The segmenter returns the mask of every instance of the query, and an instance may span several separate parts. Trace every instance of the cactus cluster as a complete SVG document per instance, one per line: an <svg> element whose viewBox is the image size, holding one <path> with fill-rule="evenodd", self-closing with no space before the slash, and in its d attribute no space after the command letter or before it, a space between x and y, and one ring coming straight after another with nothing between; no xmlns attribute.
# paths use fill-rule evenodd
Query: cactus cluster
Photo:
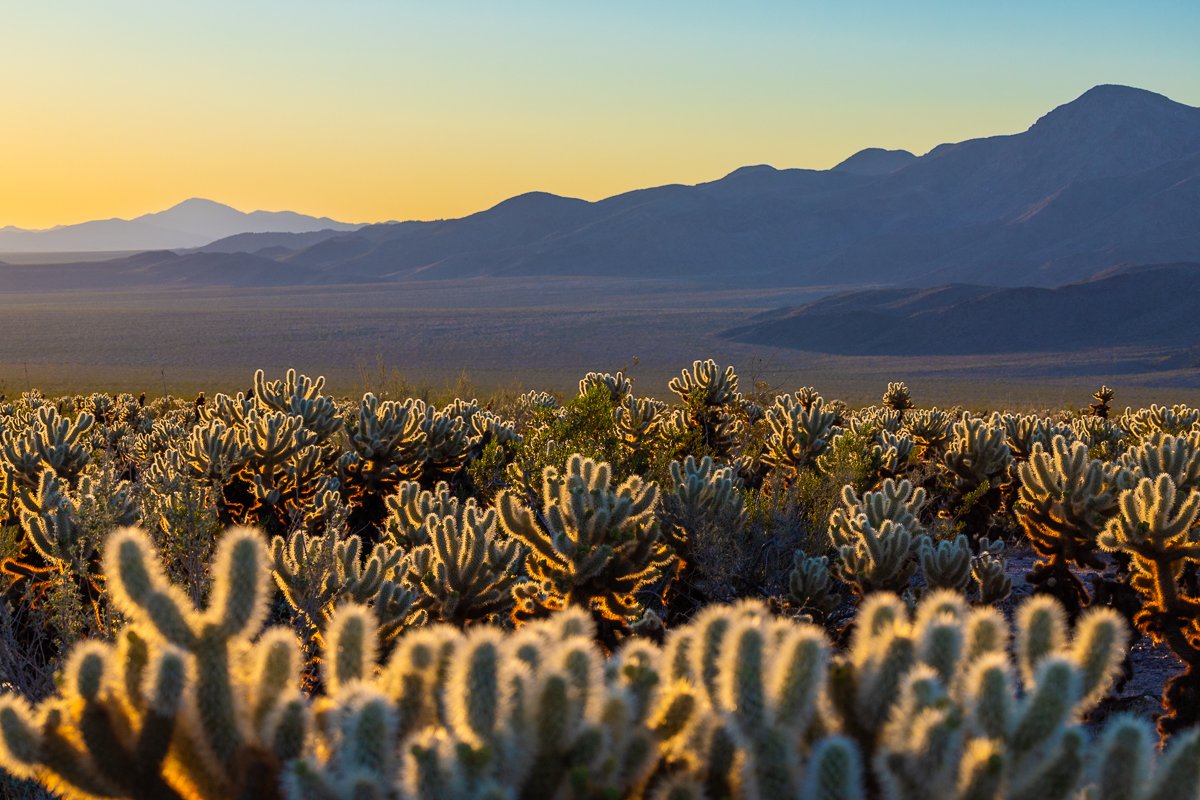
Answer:
<svg viewBox="0 0 1200 800"><path fill-rule="evenodd" d="M51 399L33 391L0 403L0 758L5 771L79 797L934 797L1153 797L1191 775L1200 695L1200 411L1182 405L1106 413L1013 414L917 408L904 384L890 384L881 404L854 410L807 387L777 395L761 380L743 396L734 370L699 360L670 384L675 403L635 394L625 373L589 373L568 396L534 392L485 400L332 396L321 378L255 373L252 390L184 400L98 393ZM1144 722L1096 710L1127 644L1115 610L1185 668L1164 687L1163 756ZM1034 589L1017 613L1015 639L994 608ZM1012 567L1032 549L1039 558L1024 582Z"/></svg>
<svg viewBox="0 0 1200 800"><path fill-rule="evenodd" d="M81 644L70 656L59 693L36 705L13 695L0 696L0 767L76 796L124 797L449 798L490 797L801 797L1064 798L1121 791L1132 777L1110 763L1115 754L1129 756L1144 797L1200 779L1197 733L1181 735L1158 757L1143 723L1119 716L1091 741L1079 721L1104 696L1116 674L1126 636L1122 622L1108 611L1089 614L1071 635L1053 601L1030 601L1018 612L1011 658L1009 628L995 611L969 608L951 592L932 593L911 614L895 596L877 594L861 608L848 649L838 653L817 626L775 618L760 604L714 606L671 633L662 647L635 640L607 657L597 648L592 618L573 609L507 634L487 625L464 632L438 624L406 632L384 658L374 614L352 602L335 610L321 649L319 694L302 688L300 644L286 628L262 628L270 579L266 551L254 531L232 530L219 545L213 598L207 610L196 609L165 580L146 535L127 529L111 537L105 554L116 601L130 621L114 642Z"/></svg>

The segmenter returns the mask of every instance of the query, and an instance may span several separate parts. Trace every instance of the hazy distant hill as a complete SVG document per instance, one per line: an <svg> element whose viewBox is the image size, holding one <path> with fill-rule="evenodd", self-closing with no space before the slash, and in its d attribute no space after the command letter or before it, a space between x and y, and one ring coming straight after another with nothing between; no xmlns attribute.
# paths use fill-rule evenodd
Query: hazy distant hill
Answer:
<svg viewBox="0 0 1200 800"><path fill-rule="evenodd" d="M943 145L918 158L902 151L865 150L829 171L745 167L718 181L692 186L662 186L589 202L541 193L522 195L460 220L373 226L281 257L317 270L346 268L386 277L566 274L580 275L703 276L759 284L966 282L1051 285L1079 279L1107 266L1200 259L1200 110L1140 89L1102 85L1041 117L1027 132Z"/></svg>
<svg viewBox="0 0 1200 800"><path fill-rule="evenodd" d="M10 227L0 228L0 252L57 252L149 250L197 247L235 234L272 232L295 233L325 230L350 231L361 227L324 218L317 218L288 211L275 212L259 211L245 213L225 205L204 199L190 199L164 211L143 215L131 220L114 219L94 221L42 230L27 230Z"/></svg>
<svg viewBox="0 0 1200 800"><path fill-rule="evenodd" d="M1188 348L1180 357L1194 362L1200 342L1200 316L1195 311L1200 292L1200 262L1114 270L1085 281L1051 289L1026 287L1004 288L957 284L924 289L881 289L840 294L794 308L781 309L757 315L745 325L725 331L724 337L741 342L787 347L808 351L853 355L939 355L1088 350L1122 347Z"/></svg>

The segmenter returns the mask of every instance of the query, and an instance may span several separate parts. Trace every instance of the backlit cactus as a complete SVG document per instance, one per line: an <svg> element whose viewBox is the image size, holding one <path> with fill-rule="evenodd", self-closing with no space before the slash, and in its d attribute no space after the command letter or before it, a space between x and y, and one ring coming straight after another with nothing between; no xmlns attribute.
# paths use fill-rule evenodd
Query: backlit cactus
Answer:
<svg viewBox="0 0 1200 800"><path fill-rule="evenodd" d="M463 626L483 621L492 621L507 616L513 605L512 587L519 579L519 565L523 552L516 541L500 538L495 509L480 510L471 500L442 514L430 513L422 525L429 542L416 547L406 556L402 566L405 582L417 592L416 607L426 612L432 620Z"/></svg>
<svg viewBox="0 0 1200 800"><path fill-rule="evenodd" d="M1071 568L1103 569L1105 565L1098 552L1096 538L1115 511L1122 478L1119 473L1099 460L1090 458L1086 446L1078 442L1070 445L1063 436L1055 436L1049 451L1039 443L1034 445L1031 455L1019 468L1020 485L1015 514L1029 540L1041 558L1030 572L1029 581L1041 590L1055 595L1075 614L1090 601L1090 593Z"/></svg>
<svg viewBox="0 0 1200 800"><path fill-rule="evenodd" d="M222 541L214 562L215 584L209 609L200 611L166 580L145 534L127 528L109 537L103 557L113 600L131 622L112 645L93 641L78 647L67 665L63 693L35 709L13 696L0 696L0 767L83 796L229 798L245 792L272 791L278 784L278 764L300 755L308 724L304 698L299 695L296 642L280 629L259 636L269 596L269 575L260 533L233 529Z"/></svg>
<svg viewBox="0 0 1200 800"><path fill-rule="evenodd" d="M1107 524L1097 541L1106 550L1128 554L1133 571L1132 584L1144 598L1144 606L1133 619L1138 627L1157 641L1165 642L1185 664L1185 671L1169 680L1164 690L1164 705L1168 712L1159 722L1160 731L1171 732L1200 720L1200 645L1195 631L1200 614L1200 597L1195 596L1181 579L1186 566L1200 562L1200 490L1179 491L1170 475L1163 473L1154 478L1142 478L1134 488L1121 492L1118 502L1119 511Z"/></svg>
<svg viewBox="0 0 1200 800"><path fill-rule="evenodd" d="M632 381L621 372L614 374L606 373L588 372L579 383L579 395L583 396L601 386L606 391L612 406L622 405L632 394Z"/></svg>
<svg viewBox="0 0 1200 800"><path fill-rule="evenodd" d="M904 591L916 570L917 562L915 557L923 529L916 516L925 501L924 489L915 488L907 481L896 482L888 479L879 491L866 493L860 498L849 485L843 488L843 507L834 510L830 518L830 535L838 554L833 568L838 578L847 583L861 598L875 591Z"/></svg>
<svg viewBox="0 0 1200 800"><path fill-rule="evenodd" d="M793 479L805 468L814 463L828 445L833 434L836 415L826 409L823 400L817 398L807 409L788 395L783 395L766 411L766 418L770 427L766 442L766 451L762 459L767 466L778 471L788 479Z"/></svg>
<svg viewBox="0 0 1200 800"><path fill-rule="evenodd" d="M659 495L655 486L633 477L614 489L611 484L611 467L574 454L567 462L565 474L550 466L544 471L539 510L533 510L511 492L501 493L496 504L503 530L526 546L525 569L539 593L519 596L518 613L539 614L574 605L593 608L609 620L631 621L641 616L641 605L635 597L637 591L658 576L671 559L655 511Z"/></svg>
<svg viewBox="0 0 1200 800"><path fill-rule="evenodd" d="M902 419L905 413L914 407L909 390L906 384L902 382L889 382L881 401L883 406L897 412L898 416Z"/></svg>

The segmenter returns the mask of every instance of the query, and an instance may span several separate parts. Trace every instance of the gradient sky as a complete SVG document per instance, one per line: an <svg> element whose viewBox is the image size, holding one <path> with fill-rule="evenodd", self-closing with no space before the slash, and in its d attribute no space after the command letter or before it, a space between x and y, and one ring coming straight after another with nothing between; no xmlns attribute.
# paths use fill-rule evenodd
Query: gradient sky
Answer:
<svg viewBox="0 0 1200 800"><path fill-rule="evenodd" d="M190 196L204 196L242 208L289 209L352 221L460 216L533 189L592 199L650 185L711 181L746 163L826 168L867 145L925 152L940 142L1024 130L1041 114L1099 83L1128 83L1200 106L1200 2L1189 0L1039 2L705 2L698 0L511 2L180 2L176 0L57 0L43 3L0 0L0 226L39 227L160 210Z"/></svg>

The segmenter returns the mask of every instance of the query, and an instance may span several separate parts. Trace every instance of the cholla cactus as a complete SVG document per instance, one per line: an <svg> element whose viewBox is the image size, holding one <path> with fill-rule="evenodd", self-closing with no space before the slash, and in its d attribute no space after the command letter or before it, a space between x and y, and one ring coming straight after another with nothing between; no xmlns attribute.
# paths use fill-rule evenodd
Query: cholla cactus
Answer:
<svg viewBox="0 0 1200 800"><path fill-rule="evenodd" d="M1200 563L1200 491L1180 492L1169 474L1163 473L1154 478L1142 478L1135 488L1120 493L1119 513L1109 520L1097 543L1106 550L1124 553L1130 557L1133 570L1132 584L1143 596L1144 606L1133 619L1139 628L1159 642L1165 642L1185 664L1185 671L1168 681L1164 690L1164 706L1168 713L1158 721L1160 730L1168 734L1200 720L1196 699L1200 694L1200 649L1196 633L1196 621L1200 611L1200 598L1190 594L1181 580L1186 565Z"/></svg>
<svg viewBox="0 0 1200 800"><path fill-rule="evenodd" d="M286 538L277 535L271 542L272 573L285 599L299 615L302 628L311 642L321 641L338 604L348 601L371 606L389 638L408 626L422 620L416 612L416 594L401 584L403 550L379 542L364 558L361 538L354 534L342 540L333 532L317 536L298 531Z"/></svg>
<svg viewBox="0 0 1200 800"><path fill-rule="evenodd" d="M900 382L889 382L886 390L882 398L882 405L897 412L902 420L906 411L914 407L907 384Z"/></svg>
<svg viewBox="0 0 1200 800"><path fill-rule="evenodd" d="M1087 446L1090 452L1109 458L1121 452L1126 446L1127 432L1122 426L1109 419L1095 417L1083 416L1071 420L1070 426L1073 436Z"/></svg>
<svg viewBox="0 0 1200 800"><path fill-rule="evenodd" d="M351 450L339 459L339 470L343 484L349 489L351 501L360 504L391 493L401 481L418 478L425 458L425 437L422 430L423 414L412 402L380 401L369 392L362 399L356 419L346 431Z"/></svg>
<svg viewBox="0 0 1200 800"><path fill-rule="evenodd" d="M670 479L663 496L663 514L666 539L676 557L675 588L669 596L671 612L690 616L697 597L712 597L724 587L732 570L728 560L741 538L747 519L744 506L743 481L732 467L719 467L708 455L699 460L690 455L682 461L673 461L669 466Z"/></svg>
<svg viewBox="0 0 1200 800"><path fill-rule="evenodd" d="M1004 543L1000 540L991 541L985 537L980 540L979 551L971 560L971 575L977 587L980 606L991 606L1008 598L1012 590L1012 583L1007 573L1007 558L1003 555Z"/></svg>
<svg viewBox="0 0 1200 800"><path fill-rule="evenodd" d="M405 581L420 592L416 605L434 620L451 623L461 627L477 622L494 620L506 615L513 605L512 587L519 581L519 561L523 554L516 541L502 539L497 532L497 515L494 509L480 511L471 499L460 507L453 506L443 516L431 512L422 525L430 543L416 547L404 560Z"/></svg>
<svg viewBox="0 0 1200 800"><path fill-rule="evenodd" d="M262 408L300 417L304 428L316 435L316 442L325 442L342 427L342 421L332 398L320 395L326 379L322 376L314 380L303 375L297 376L295 369L289 369L283 381L266 381L264 372L260 369L254 374L254 397Z"/></svg>
<svg viewBox="0 0 1200 800"><path fill-rule="evenodd" d="M698 408L684 407L666 411L661 415L658 431L667 441L684 443L682 447L676 449L679 455L692 450L697 450L721 459L729 459L745 431L744 422L723 407L711 408L702 406Z"/></svg>
<svg viewBox="0 0 1200 800"><path fill-rule="evenodd" d="M1119 472L1088 456L1087 446L1078 442L1069 444L1063 436L1055 436L1049 453L1041 444L1035 444L1029 459L1019 467L1020 488L1015 511L1017 519L1041 559L1029 573L1029 581L1037 587L1058 597L1075 614L1090 601L1089 592L1070 567L1101 570L1106 566L1096 550L1096 537L1116 510L1116 495L1122 479Z"/></svg>
<svg viewBox="0 0 1200 800"><path fill-rule="evenodd" d="M825 617L837 607L840 601L829 567L829 559L824 556L810 557L801 549L793 554L793 566L788 579L788 590L786 599L789 605L801 612L816 615L818 619Z"/></svg>
<svg viewBox="0 0 1200 800"><path fill-rule="evenodd" d="M915 516L925 501L925 490L913 487L907 480L897 483L889 479L885 481L880 491L866 493L860 499L849 485L843 488L843 508L835 509L830 518L830 534L839 556L835 564L835 574L861 597L876 591L904 591L916 570L915 556L923 529Z"/></svg>
<svg viewBox="0 0 1200 800"><path fill-rule="evenodd" d="M1107 419L1111 408L1111 403L1115 396L1115 391L1106 385L1102 385L1092 396L1094 401L1090 405L1090 412L1092 417L1103 419Z"/></svg>
<svg viewBox="0 0 1200 800"><path fill-rule="evenodd" d="M1053 425L1048 419L1034 415L1028 415L1000 413L994 413L990 419L990 425L1003 430L1006 442L1015 461L1020 462L1028 460L1036 444L1048 446L1057 434L1069 439L1074 438L1070 430Z"/></svg>
<svg viewBox="0 0 1200 800"><path fill-rule="evenodd" d="M48 700L36 710L12 695L0 697L0 765L19 776L36 778L80 796L225 798L277 784L278 765L301 755L309 719L305 699L298 694L296 647L292 636L278 629L255 640L266 612L269 578L259 533L248 530L232 530L221 543L214 566L215 580L212 604L207 611L196 610L164 576L145 534L128 528L113 535L106 544L104 563L114 601L131 622L114 645L91 641L76 648L66 667L62 696Z"/></svg>
<svg viewBox="0 0 1200 800"><path fill-rule="evenodd" d="M670 390L680 397L684 404L693 407L716 407L728 405L736 399L738 388L738 379L732 366L728 367L722 372L719 366L712 359L703 361L695 360L690 370L683 370L680 376L671 380L669 384Z"/></svg>
<svg viewBox="0 0 1200 800"><path fill-rule="evenodd" d="M8 469L25 488L32 489L36 487L41 473L47 469L53 470L60 479L73 486L91 458L84 437L96 422L90 413L82 412L72 421L60 415L53 406L40 406L36 411L28 428L21 435L7 429L0 431L0 453Z"/></svg>
<svg viewBox="0 0 1200 800"><path fill-rule="evenodd" d="M521 395L518 399L518 405L524 408L531 409L555 409L560 406L556 397L548 392L531 390Z"/></svg>
<svg viewBox="0 0 1200 800"><path fill-rule="evenodd" d="M1156 434L1165 434L1174 436L1187 435L1196 431L1200 423L1200 409L1178 404L1168 407L1153 404L1149 407L1133 411L1127 408L1120 421L1121 425L1127 430L1135 443L1140 443Z"/></svg>
<svg viewBox="0 0 1200 800"><path fill-rule="evenodd" d="M953 425L953 437L943 458L943 463L958 485L969 492L985 485L998 486L1005 475L1012 458L1003 429L992 426L983 419L965 418Z"/></svg>
<svg viewBox="0 0 1200 800"><path fill-rule="evenodd" d="M417 414L424 437L423 458L421 464L421 476L427 483L453 479L466 463L471 453L471 430L468 423L469 416L461 416L463 409L459 408L457 414L452 406L443 412L418 400L409 400Z"/></svg>
<svg viewBox="0 0 1200 800"><path fill-rule="evenodd" d="M732 536L745 524L744 498L741 492L744 484L731 467L718 467L711 457L705 456L698 461L691 455L682 461L674 461L669 465L671 492L664 497L664 503L676 526L686 532L694 532L705 524L720 525Z"/></svg>
<svg viewBox="0 0 1200 800"><path fill-rule="evenodd" d="M227 425L219 419L214 418L191 429L178 448L184 463L190 475L211 485L223 486L247 464L252 453L243 428Z"/></svg>
<svg viewBox="0 0 1200 800"><path fill-rule="evenodd" d="M836 529L845 528L852 519L865 515L872 526L878 527L886 520L906 528L915 534L922 534L926 531L917 517L928 499L924 488L914 487L910 481L887 479L882 484L879 490L858 495L851 486L843 487L841 498L844 507L833 510L830 519L830 527Z"/></svg>
<svg viewBox="0 0 1200 800"><path fill-rule="evenodd" d="M427 544L431 541L431 535L427 522L431 516L439 518L453 517L460 530L466 523L466 516L469 511L473 514L479 512L475 498L460 499L452 493L447 482L439 482L433 490L424 490L416 481L406 481L399 485L395 494L388 497L385 502L389 513L384 529L393 543L405 548L410 548Z"/></svg>
<svg viewBox="0 0 1200 800"><path fill-rule="evenodd" d="M815 387L805 386L795 391L793 394L797 403L807 410L818 400L824 400Z"/></svg>
<svg viewBox="0 0 1200 800"><path fill-rule="evenodd" d="M1124 468L1140 478L1155 478L1162 474L1169 475L1177 488L1184 492L1200 488L1200 432L1185 437L1157 433L1144 437L1143 443L1126 451L1119 460Z"/></svg>
<svg viewBox="0 0 1200 800"><path fill-rule="evenodd" d="M761 460L769 467L777 470L789 480L794 479L800 471L814 462L826 448L833 434L836 415L826 410L823 400L815 400L807 410L787 394L777 399L766 415L770 428L766 442L766 452Z"/></svg>
<svg viewBox="0 0 1200 800"><path fill-rule="evenodd" d="M1079 721L1103 697L1117 670L1126 638L1122 622L1107 610L1085 615L1070 638L1060 609L1048 598L1028 602L1016 615L1015 658L1008 655L1009 627L994 609L968 609L956 595L933 592L911 615L899 598L876 594L861 607L849 648L838 654L815 626L776 619L756 604L712 607L671 632L663 648L635 639L606 659L592 643L597 632L586 615L574 609L507 635L485 625L465 633L436 625L403 634L385 663L378 665L376 624L368 609L348 604L334 613L321 661L323 694L310 697L300 691L298 646L289 632L275 629L259 634L269 578L257 533L233 532L221 544L212 609L202 613L188 606L158 572L143 536L126 531L112 537L107 555L117 603L133 620L114 644L86 643L71 654L60 693L35 708L16 696L0 696L0 766L80 796L229 798L234 796L447 798L496 797L803 797L861 799L877 793L904 799L1111 797L1138 777L1137 800L1192 788L1200 779L1197 734L1181 735L1157 758L1145 728L1122 717L1111 722L1091 749ZM1113 768L1116 755L1130 756L1126 774Z"/></svg>
<svg viewBox="0 0 1200 800"><path fill-rule="evenodd" d="M989 531L993 516L1000 507L1010 482L1010 469L1013 459L1003 430L979 418L964 417L953 425L953 436L942 457L942 465L951 483L952 489L946 499L946 510L956 518L964 531L971 536L979 536Z"/></svg>
<svg viewBox="0 0 1200 800"><path fill-rule="evenodd" d="M955 419L947 412L936 408L916 410L905 417L903 430L917 443L918 457L923 458L940 454L950 440Z"/></svg>
<svg viewBox="0 0 1200 800"><path fill-rule="evenodd" d="M623 400L621 405L614 409L614 423L623 449L630 453L639 453L645 451L657 436L668 408L666 404L650 398L637 398L630 395Z"/></svg>
<svg viewBox="0 0 1200 800"><path fill-rule="evenodd" d="M587 373L579 383L579 396L585 396L598 387L602 387L607 391L610 402L613 406L617 406L625 402L632 394L632 381L619 370L616 374L591 372Z"/></svg>
<svg viewBox="0 0 1200 800"><path fill-rule="evenodd" d="M606 619L630 622L641 616L642 609L634 594L656 578L671 559L655 514L658 495L656 487L632 476L614 490L611 486L611 467L574 453L567 462L565 475L551 466L544 469L540 513L536 513L511 492L503 492L496 501L502 529L528 549L524 567L540 593L520 595L518 613L525 615L539 614L572 605L594 608Z"/></svg>
<svg viewBox="0 0 1200 800"><path fill-rule="evenodd" d="M969 541L965 535L960 534L953 539L943 540L936 542L929 537L922 537L917 549L921 571L927 587L931 589L947 589L959 592L964 592L971 579L972 553Z"/></svg>

